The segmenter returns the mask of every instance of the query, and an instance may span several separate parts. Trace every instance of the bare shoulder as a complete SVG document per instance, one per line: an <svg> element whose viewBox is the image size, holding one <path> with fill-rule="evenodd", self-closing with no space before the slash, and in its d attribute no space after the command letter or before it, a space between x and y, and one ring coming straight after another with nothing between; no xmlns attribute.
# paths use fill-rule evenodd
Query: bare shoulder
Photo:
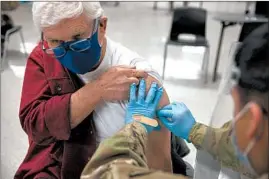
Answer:
<svg viewBox="0 0 269 179"><path fill-rule="evenodd" d="M145 79L146 81L147 91L149 90L152 83L154 82L158 83L159 87L164 86L161 83L161 81L150 75ZM165 106L169 104L170 102L168 95L164 87L164 91L161 99L159 105L160 108Z"/></svg>

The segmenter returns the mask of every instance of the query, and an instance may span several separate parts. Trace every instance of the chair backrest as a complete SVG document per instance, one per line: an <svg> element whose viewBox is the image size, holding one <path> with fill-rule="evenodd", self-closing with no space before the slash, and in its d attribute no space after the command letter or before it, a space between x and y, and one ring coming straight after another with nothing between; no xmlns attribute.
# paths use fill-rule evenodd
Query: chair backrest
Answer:
<svg viewBox="0 0 269 179"><path fill-rule="evenodd" d="M5 36L5 34L6 34L8 30L12 29L14 25L12 19L6 14L1 14L1 35Z"/></svg>
<svg viewBox="0 0 269 179"><path fill-rule="evenodd" d="M170 34L170 40L177 40L179 34L191 34L193 35L205 37L206 29L206 24L207 12L205 9L199 8L189 7L185 7L183 8L176 8L173 13L173 19Z"/></svg>

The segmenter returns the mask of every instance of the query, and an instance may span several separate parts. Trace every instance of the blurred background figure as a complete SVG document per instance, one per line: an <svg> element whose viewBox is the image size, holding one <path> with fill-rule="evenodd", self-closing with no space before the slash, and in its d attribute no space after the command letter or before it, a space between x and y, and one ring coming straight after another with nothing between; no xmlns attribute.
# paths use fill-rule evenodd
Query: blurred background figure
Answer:
<svg viewBox="0 0 269 179"><path fill-rule="evenodd" d="M1 1L1 57L2 57L4 49L5 37L6 34L8 30L12 29L14 25L13 24L12 18L6 13L5 12L5 11L9 11L16 10L18 8L19 4L19 2L13 1L15 2L11 2L7 1L8 2Z"/></svg>

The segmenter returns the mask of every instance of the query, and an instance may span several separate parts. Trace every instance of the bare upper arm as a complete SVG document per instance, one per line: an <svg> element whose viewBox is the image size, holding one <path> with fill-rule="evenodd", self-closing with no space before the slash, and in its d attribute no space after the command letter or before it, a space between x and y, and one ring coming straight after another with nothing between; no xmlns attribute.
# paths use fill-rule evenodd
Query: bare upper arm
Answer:
<svg viewBox="0 0 269 179"><path fill-rule="evenodd" d="M161 108L171 103L170 102L170 101L168 96L165 90L165 88L161 99L159 103L159 108ZM160 88L162 85L158 80L153 77L149 75L145 80L146 80L146 91L148 92L152 83L153 82L157 82Z"/></svg>
<svg viewBox="0 0 269 179"><path fill-rule="evenodd" d="M149 136L147 155L149 167L151 168L163 170L167 172L171 172L172 168L171 159L171 134L169 130L162 125L158 119L157 119L161 127L160 131L153 131ZM169 104L170 103L169 98L165 90L165 88L161 99L159 103L159 108L161 108ZM148 76L146 79L147 93L150 88L152 82L157 82L159 86L163 86L158 82L159 81L151 76Z"/></svg>

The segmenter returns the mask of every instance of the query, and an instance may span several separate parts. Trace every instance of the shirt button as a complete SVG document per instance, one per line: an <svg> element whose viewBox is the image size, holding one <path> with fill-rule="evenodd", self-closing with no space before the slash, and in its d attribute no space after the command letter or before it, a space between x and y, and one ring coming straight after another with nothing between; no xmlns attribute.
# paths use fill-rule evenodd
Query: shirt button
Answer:
<svg viewBox="0 0 269 179"><path fill-rule="evenodd" d="M93 134L93 131L91 129L90 134Z"/></svg>
<svg viewBox="0 0 269 179"><path fill-rule="evenodd" d="M56 86L56 90L59 92L63 89L59 86Z"/></svg>

